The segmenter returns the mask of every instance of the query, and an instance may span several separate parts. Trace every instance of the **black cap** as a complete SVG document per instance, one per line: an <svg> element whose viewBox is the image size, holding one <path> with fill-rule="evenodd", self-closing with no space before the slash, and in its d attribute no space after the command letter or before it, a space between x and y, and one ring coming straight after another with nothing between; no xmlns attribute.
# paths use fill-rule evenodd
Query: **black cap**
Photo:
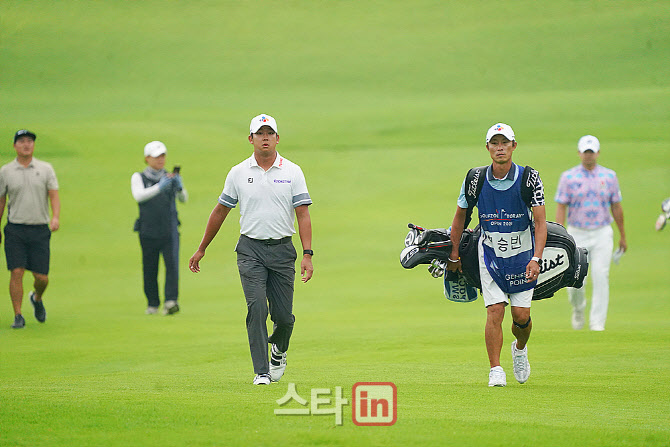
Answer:
<svg viewBox="0 0 670 447"><path fill-rule="evenodd" d="M36 135L32 132L28 130L23 129L18 131L17 131L14 137L14 143L16 143L16 142L20 137L27 136L33 139L33 141L36 140Z"/></svg>

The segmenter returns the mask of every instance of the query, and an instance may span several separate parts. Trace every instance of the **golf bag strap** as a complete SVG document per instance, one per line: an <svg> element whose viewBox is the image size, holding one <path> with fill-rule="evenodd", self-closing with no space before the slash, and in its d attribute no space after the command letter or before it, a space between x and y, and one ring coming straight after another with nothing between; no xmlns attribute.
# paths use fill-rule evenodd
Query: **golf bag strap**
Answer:
<svg viewBox="0 0 670 447"><path fill-rule="evenodd" d="M536 184L539 173L530 166L525 166L522 178L521 189L521 193L522 199L527 206L531 209L531 202L533 197L535 184Z"/></svg>
<svg viewBox="0 0 670 447"><path fill-rule="evenodd" d="M466 175L464 192L468 207L466 211L466 216L464 226L466 229L471 221L473 210L477 203L478 197L481 192L485 178L487 166L482 166L470 169Z"/></svg>
<svg viewBox="0 0 670 447"><path fill-rule="evenodd" d="M486 172L488 166L483 166L470 169L466 175L464 192L468 207L466 211L466 216L464 228L468 228L469 223L471 222L473 209L477 204L478 198L484 184ZM538 172L529 166L526 166L522 175L521 194L523 200L530 209L531 202L534 192L534 186L537 180Z"/></svg>

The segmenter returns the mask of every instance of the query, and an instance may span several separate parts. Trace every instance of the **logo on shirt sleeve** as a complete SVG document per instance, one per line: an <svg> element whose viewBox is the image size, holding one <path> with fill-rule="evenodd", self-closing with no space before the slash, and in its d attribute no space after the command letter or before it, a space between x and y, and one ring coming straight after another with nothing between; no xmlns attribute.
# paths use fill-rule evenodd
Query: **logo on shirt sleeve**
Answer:
<svg viewBox="0 0 670 447"><path fill-rule="evenodd" d="M253 179L254 181L253 177L249 177L251 178L248 178L248 183L253 183Z"/></svg>

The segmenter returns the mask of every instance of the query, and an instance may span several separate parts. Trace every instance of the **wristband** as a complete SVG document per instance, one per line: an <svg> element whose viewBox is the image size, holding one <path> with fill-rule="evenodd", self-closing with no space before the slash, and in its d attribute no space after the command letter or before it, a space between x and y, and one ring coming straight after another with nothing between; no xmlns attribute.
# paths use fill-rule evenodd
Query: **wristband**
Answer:
<svg viewBox="0 0 670 447"><path fill-rule="evenodd" d="M459 262L460 260L460 258L459 258L455 260L453 260L449 257L448 256L448 261L454 263Z"/></svg>
<svg viewBox="0 0 670 447"><path fill-rule="evenodd" d="M531 259L531 261L535 261L539 264L541 260L541 258L534 256Z"/></svg>

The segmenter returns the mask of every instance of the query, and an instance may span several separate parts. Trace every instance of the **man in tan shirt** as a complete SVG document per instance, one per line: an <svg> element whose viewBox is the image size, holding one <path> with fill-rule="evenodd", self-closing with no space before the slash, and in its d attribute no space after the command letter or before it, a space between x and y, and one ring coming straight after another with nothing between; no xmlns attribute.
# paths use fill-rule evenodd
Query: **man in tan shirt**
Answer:
<svg viewBox="0 0 670 447"><path fill-rule="evenodd" d="M40 322L46 321L46 311L41 298L48 284L51 232L59 229L60 205L58 190L58 183L53 167L49 163L33 158L36 135L28 130L18 130L14 137L14 148L17 154L16 159L0 168L0 221L7 205L7 224L4 229L7 267L10 272L10 295L14 310L15 318L11 328L19 329L25 327L25 320L21 313L23 297L23 277L26 270L32 271L34 278L34 289L30 294L30 300L34 307L36 319ZM49 213L49 201L51 206L51 217Z"/></svg>

